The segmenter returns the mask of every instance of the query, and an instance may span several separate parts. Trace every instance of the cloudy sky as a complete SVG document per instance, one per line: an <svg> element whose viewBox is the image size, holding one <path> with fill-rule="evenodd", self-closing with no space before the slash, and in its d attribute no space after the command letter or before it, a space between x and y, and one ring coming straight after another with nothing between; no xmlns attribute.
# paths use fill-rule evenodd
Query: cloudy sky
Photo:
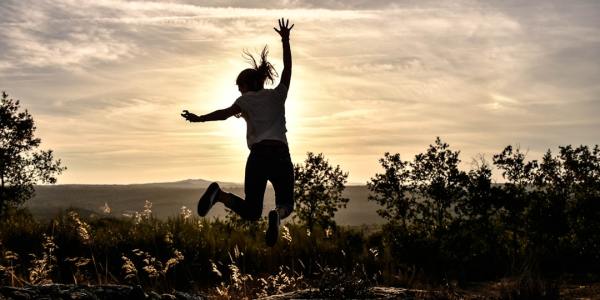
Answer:
<svg viewBox="0 0 600 300"><path fill-rule="evenodd" d="M224 122L188 124L178 115L183 108L200 114L229 106L239 96L235 82L236 75L247 66L241 55L244 49L255 51L268 44L272 63L281 71L281 44L273 29L279 17L289 17L295 25L291 40L294 68L287 104L288 137L294 162L303 162L307 151L320 152L350 173L349 182L365 182L379 170L377 160L386 152L399 152L406 160L423 151L438 136L460 151L465 168L480 153L489 158L509 144L521 146L534 159L547 149L567 144L597 144L600 140L600 1L588 1L373 1L361 0L173 1L155 2L106 0L90 1L66 0L44 1L1 0L0 11L0 86L32 113L36 121L43 148L52 148L69 169L60 178L58 183L123 183L169 181L190 178L202 178L242 182L247 153L244 120L232 118Z"/></svg>

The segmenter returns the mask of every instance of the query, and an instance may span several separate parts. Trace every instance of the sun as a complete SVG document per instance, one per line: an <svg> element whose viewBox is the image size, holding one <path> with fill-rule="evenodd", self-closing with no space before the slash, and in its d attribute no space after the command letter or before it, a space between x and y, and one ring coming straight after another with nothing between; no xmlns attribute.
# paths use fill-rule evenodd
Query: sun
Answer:
<svg viewBox="0 0 600 300"><path fill-rule="evenodd" d="M231 118L222 123L222 125L226 126L226 131L233 136L237 137L239 136L245 138L246 136L246 131L247 129L245 121L243 118L231 117Z"/></svg>
<svg viewBox="0 0 600 300"><path fill-rule="evenodd" d="M231 80L231 76L225 76L225 79L221 80L218 88L215 93L215 101L216 109L223 109L232 105L235 101L241 95L237 88L237 86L233 80ZM223 135L230 137L233 139L240 139L245 140L246 132L246 125L243 118L231 117L228 119L218 123L219 131L223 133Z"/></svg>

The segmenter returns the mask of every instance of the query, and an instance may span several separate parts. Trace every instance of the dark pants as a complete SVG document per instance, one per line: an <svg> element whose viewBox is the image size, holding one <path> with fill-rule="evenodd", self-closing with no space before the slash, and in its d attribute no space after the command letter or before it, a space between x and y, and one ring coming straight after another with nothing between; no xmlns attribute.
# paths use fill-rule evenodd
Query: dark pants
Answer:
<svg viewBox="0 0 600 300"><path fill-rule="evenodd" d="M290 215L293 210L294 204L293 194L294 182L294 172L288 147L284 142L263 141L256 144L251 147L251 151L246 163L245 176L245 200L233 194L229 194L231 201L228 207L238 214L244 219L249 220L259 220L262 214L264 195L267 183L270 180L275 192L275 200L276 206L280 213L280 220Z"/></svg>

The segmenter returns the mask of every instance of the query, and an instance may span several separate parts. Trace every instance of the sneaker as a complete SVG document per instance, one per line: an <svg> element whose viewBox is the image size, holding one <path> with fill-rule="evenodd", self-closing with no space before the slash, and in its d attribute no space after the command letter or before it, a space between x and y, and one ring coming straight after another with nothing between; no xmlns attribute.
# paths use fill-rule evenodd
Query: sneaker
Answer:
<svg viewBox="0 0 600 300"><path fill-rule="evenodd" d="M204 217L209 211L216 202L220 191L219 185L215 181L208 186L205 192L199 200L197 208L198 215Z"/></svg>
<svg viewBox="0 0 600 300"><path fill-rule="evenodd" d="M271 247L274 246L278 239L280 222L279 215L277 211L278 210L273 210L269 212L268 219L268 228L266 232L266 238L265 236L266 244Z"/></svg>

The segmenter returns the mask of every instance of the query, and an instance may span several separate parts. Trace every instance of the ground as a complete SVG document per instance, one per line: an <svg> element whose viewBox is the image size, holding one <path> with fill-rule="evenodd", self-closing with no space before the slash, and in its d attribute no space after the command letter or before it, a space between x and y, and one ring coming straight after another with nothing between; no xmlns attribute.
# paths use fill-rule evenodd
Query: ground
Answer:
<svg viewBox="0 0 600 300"><path fill-rule="evenodd" d="M144 291L138 286L112 285L89 286L83 285L50 284L46 285L29 286L20 288L12 287L0 287L0 299L87 299L92 300L96 299L127 300L144 299L159 300L197 300L215 297L208 294L193 294L177 291L161 294L150 291ZM374 287L369 290L369 299L501 299L502 282L477 284L467 290L443 291L398 288L390 287ZM560 299L600 299L600 282L586 285L569 284L561 287ZM334 299L339 297L322 295L317 289L306 289L262 298L264 300L278 300L302 298L325 298Z"/></svg>

